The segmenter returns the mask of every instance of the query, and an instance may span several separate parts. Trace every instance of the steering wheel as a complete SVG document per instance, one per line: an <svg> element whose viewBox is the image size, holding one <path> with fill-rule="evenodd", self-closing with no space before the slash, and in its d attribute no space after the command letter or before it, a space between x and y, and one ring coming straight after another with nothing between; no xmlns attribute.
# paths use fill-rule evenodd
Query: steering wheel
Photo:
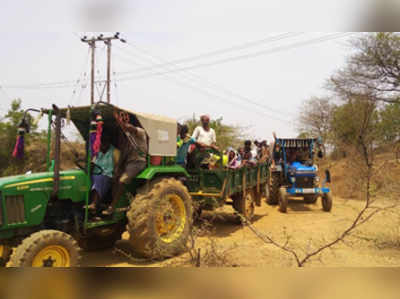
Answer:
<svg viewBox="0 0 400 299"><path fill-rule="evenodd" d="M91 174L94 175L101 175L104 173L104 169L100 166L93 162L91 162ZM74 162L77 167L85 172L87 171L86 162L84 159L76 159ZM82 163L85 163L85 165L80 164ZM97 169L97 172L94 170Z"/></svg>

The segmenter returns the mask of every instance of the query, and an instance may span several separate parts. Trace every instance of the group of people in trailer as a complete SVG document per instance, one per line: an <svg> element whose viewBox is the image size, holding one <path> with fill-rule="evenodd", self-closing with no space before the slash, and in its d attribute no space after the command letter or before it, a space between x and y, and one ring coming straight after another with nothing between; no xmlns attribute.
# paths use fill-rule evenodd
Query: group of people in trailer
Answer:
<svg viewBox="0 0 400 299"><path fill-rule="evenodd" d="M177 150L177 154L176 163L185 167L188 165L188 158L195 149L202 149L211 148L218 152L221 150L217 147L216 133L214 129L210 127L210 118L206 114L200 117L201 123L193 132L191 136L187 125L178 125ZM212 167L213 163L222 158L222 166L232 169L236 169L245 166L253 166L261 162L265 162L269 160L270 154L269 147L266 140L261 142L246 140L243 146L236 149L230 147L223 151L221 155L212 155L207 158L207 166Z"/></svg>
<svg viewBox="0 0 400 299"><path fill-rule="evenodd" d="M93 161L101 169L101 173L92 175L92 199L89 210L97 214L100 204L111 192L112 200L109 206L101 212L103 216L111 216L114 212L117 201L124 194L125 189L138 174L145 169L147 164L148 142L146 132L141 128L133 125L129 123L125 123L123 128L117 137L118 148L113 146L111 140L111 135L105 132L102 136L101 146ZM178 125L177 148L177 154L175 163L187 168L188 163L188 159L195 150L212 149L218 154L208 155L206 161L201 165L211 169L221 158L223 167L235 169L245 166L250 166L255 165L260 162L266 162L269 158L269 149L266 141L258 142L245 141L244 146L236 150L230 147L221 153L217 146L217 142L215 130L210 127L210 120L209 116L205 115L201 117L201 125L196 128L190 136L187 125ZM134 138L135 142L130 142L124 134L127 132Z"/></svg>

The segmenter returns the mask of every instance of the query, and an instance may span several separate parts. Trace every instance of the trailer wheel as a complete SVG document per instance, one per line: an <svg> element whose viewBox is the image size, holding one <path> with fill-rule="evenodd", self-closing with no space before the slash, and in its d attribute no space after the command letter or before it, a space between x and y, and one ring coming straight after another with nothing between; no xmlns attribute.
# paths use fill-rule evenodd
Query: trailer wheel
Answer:
<svg viewBox="0 0 400 299"><path fill-rule="evenodd" d="M263 184L263 194L266 200L267 201L270 197L270 191L269 178L267 182L264 186Z"/></svg>
<svg viewBox="0 0 400 299"><path fill-rule="evenodd" d="M233 203L233 207L241 216L246 218L249 222L250 221L254 218L255 206L255 198L254 191L250 189L246 192L245 196L241 193L232 196ZM239 220L240 224L241 222L241 217Z"/></svg>
<svg viewBox="0 0 400 299"><path fill-rule="evenodd" d="M280 188L279 191L279 211L283 213L286 213L287 211L288 200L288 196L286 191L285 188Z"/></svg>
<svg viewBox="0 0 400 299"><path fill-rule="evenodd" d="M271 173L270 178L269 185L268 183L269 190L268 192L269 196L267 196L267 204L272 205L277 205L279 202L279 196L280 196L279 192L281 184L280 183L280 173Z"/></svg>
<svg viewBox="0 0 400 299"><path fill-rule="evenodd" d="M192 200L185 186L180 182L172 178L170 179L156 180L151 187L149 192L143 193L139 193L132 202L129 210L127 214L128 220L127 228L130 235L130 242L135 252L145 257L152 259L159 259L168 258L177 255L185 250L192 226L193 216L193 211Z"/></svg>
<svg viewBox="0 0 400 299"><path fill-rule="evenodd" d="M322 205L323 209L325 212L329 212L331 211L333 202L332 201L332 197L330 193L324 193L322 197Z"/></svg>
<svg viewBox="0 0 400 299"><path fill-rule="evenodd" d="M308 204L312 204L316 203L317 199L318 199L318 195L314 194L312 195L304 195L304 202Z"/></svg>
<svg viewBox="0 0 400 299"><path fill-rule="evenodd" d="M262 201L263 193L265 193L261 190L265 188L265 185L260 185L260 192L257 191L258 188L256 187L253 188L254 198L255 205L258 207L261 207L262 205Z"/></svg>
<svg viewBox="0 0 400 299"><path fill-rule="evenodd" d="M95 228L90 231L90 235L83 237L77 238L78 243L81 248L86 251L91 251L105 249L113 247L117 241L121 239L122 234L125 230L125 225L121 223L118 223L111 226Z"/></svg>
<svg viewBox="0 0 400 299"><path fill-rule="evenodd" d="M10 261L7 265L11 267L75 267L79 265L80 255L80 249L77 242L69 235L63 232L54 230L44 230L35 233L24 239L20 245L14 250L11 256Z"/></svg>
<svg viewBox="0 0 400 299"><path fill-rule="evenodd" d="M6 245L0 245L0 267L5 267L9 260L12 253L12 248Z"/></svg>

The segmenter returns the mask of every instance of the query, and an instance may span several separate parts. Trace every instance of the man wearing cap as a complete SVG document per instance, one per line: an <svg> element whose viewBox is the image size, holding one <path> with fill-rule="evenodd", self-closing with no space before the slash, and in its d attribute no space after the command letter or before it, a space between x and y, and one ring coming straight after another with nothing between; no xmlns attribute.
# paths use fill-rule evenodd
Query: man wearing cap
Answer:
<svg viewBox="0 0 400 299"><path fill-rule="evenodd" d="M196 142L197 145L202 148L212 148L218 151L218 147L216 145L216 134L214 130L209 126L210 119L208 115L203 115L200 119L202 125L197 127L196 128L193 133L192 138L197 141Z"/></svg>

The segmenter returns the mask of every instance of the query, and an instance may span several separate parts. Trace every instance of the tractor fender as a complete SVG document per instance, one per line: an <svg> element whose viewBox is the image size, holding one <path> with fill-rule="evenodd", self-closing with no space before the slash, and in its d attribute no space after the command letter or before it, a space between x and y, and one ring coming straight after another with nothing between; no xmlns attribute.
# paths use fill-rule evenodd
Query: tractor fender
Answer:
<svg viewBox="0 0 400 299"><path fill-rule="evenodd" d="M136 178L138 179L151 180L156 176L162 175L163 176L168 175L166 174L173 176L181 176L190 177L190 176L186 170L182 167L178 165L174 165L172 166L151 166L147 168L139 174Z"/></svg>

